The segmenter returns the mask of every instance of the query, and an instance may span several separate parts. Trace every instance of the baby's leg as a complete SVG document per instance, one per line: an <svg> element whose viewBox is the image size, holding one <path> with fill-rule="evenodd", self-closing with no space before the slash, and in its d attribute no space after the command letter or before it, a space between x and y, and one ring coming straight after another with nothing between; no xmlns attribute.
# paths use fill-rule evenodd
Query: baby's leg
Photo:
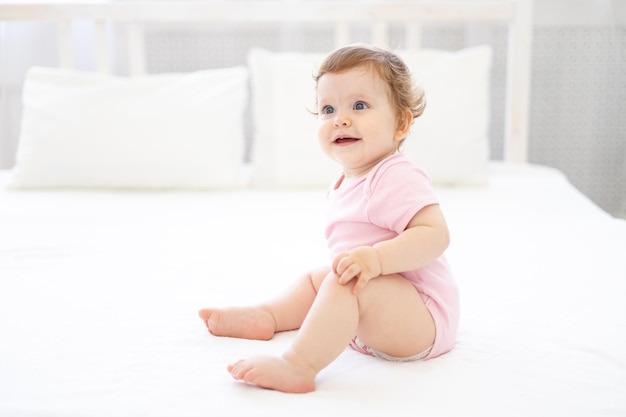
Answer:
<svg viewBox="0 0 626 417"><path fill-rule="evenodd" d="M247 339L264 340L270 340L275 333L276 325L274 318L270 310L262 306L256 307L233 307L220 309L206 308L200 310L198 314L205 324L210 333L216 336L227 336Z"/></svg>
<svg viewBox="0 0 626 417"><path fill-rule="evenodd" d="M288 392L305 392L314 390L316 374L333 361L345 348L355 335L372 348L393 356L404 357L417 354L432 345L435 331L433 322L421 298L411 283L399 275L383 276L370 281L357 296L352 293L354 281L342 286L334 275L330 273L323 283L316 298L291 347L280 358L256 357L239 361L227 367L234 378L267 388Z"/></svg>
<svg viewBox="0 0 626 417"><path fill-rule="evenodd" d="M270 340L275 332L295 329L299 328L315 298L317 291L329 269L327 266L307 273L298 280L285 292L276 298L258 306L222 308L206 308L199 311L199 315L211 333L217 336L224 336L262 340Z"/></svg>
<svg viewBox="0 0 626 417"><path fill-rule="evenodd" d="M315 389L315 375L342 352L356 333L359 317L357 298L352 292L353 281L346 285L339 284L335 273L329 272L328 276L324 279L317 296L292 345L281 357L258 356L239 361L229 366L228 370L235 379L268 388L286 392L307 392Z"/></svg>
<svg viewBox="0 0 626 417"><path fill-rule="evenodd" d="M360 297L360 308L361 313L357 333L360 340L366 345L375 350L397 358L404 358L416 355L424 351L433 345L436 332L434 321L424 302L422 297L411 283L400 275L391 275L384 277L380 277L370 281L365 288L370 287L370 292L367 297ZM375 296L371 297L372 292Z"/></svg>

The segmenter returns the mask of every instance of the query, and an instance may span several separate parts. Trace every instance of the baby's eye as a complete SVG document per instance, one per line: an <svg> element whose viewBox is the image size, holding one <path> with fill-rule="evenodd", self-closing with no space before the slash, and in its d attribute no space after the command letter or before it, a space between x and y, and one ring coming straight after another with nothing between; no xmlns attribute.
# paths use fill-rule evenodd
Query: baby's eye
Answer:
<svg viewBox="0 0 626 417"><path fill-rule="evenodd" d="M324 106L322 109L321 114L325 114L326 115L334 113L334 108L331 106Z"/></svg>
<svg viewBox="0 0 626 417"><path fill-rule="evenodd" d="M363 110L369 107L368 106L366 103L362 102L356 102L354 105L354 109L357 110Z"/></svg>

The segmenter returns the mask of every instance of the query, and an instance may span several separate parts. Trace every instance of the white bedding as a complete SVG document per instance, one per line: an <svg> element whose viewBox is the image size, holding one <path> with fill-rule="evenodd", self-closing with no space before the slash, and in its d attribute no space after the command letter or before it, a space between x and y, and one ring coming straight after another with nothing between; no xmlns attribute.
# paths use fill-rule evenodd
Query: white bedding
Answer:
<svg viewBox="0 0 626 417"><path fill-rule="evenodd" d="M0 332L0 416L339 416L375 415L464 416L625 416L626 406L626 222L609 217L570 185L560 173L544 167L491 163L488 186L437 189L453 236L448 256L462 290L462 319L457 345L451 353L427 362L396 364L361 355L348 349L318 377L316 392L303 395L283 394L233 382L225 369L228 362L255 353L281 353L295 333L281 333L268 342L212 337L195 314L200 307L257 302L285 287L300 272L328 261L322 232L324 189L262 190L243 189L217 192L5 191L9 172L0 173Z"/></svg>

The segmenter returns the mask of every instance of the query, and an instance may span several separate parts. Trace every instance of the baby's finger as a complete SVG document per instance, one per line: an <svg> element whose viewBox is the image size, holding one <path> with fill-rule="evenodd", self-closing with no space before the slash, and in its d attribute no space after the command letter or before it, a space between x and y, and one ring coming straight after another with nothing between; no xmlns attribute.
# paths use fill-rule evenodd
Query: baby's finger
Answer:
<svg viewBox="0 0 626 417"><path fill-rule="evenodd" d="M353 288L353 294L357 294L365 287L369 280L363 275L365 274L361 274L357 280Z"/></svg>
<svg viewBox="0 0 626 417"><path fill-rule="evenodd" d="M341 278L340 276L339 283L342 285L344 285L350 282L354 277L352 276L342 276Z"/></svg>
<svg viewBox="0 0 626 417"><path fill-rule="evenodd" d="M349 281L354 277L348 274L347 271L338 276L339 277L338 282L343 285L349 282Z"/></svg>
<svg viewBox="0 0 626 417"><path fill-rule="evenodd" d="M359 269L357 265L353 264L352 264L340 275L339 279L339 283L341 284L345 284L347 283L357 276L359 272Z"/></svg>
<svg viewBox="0 0 626 417"><path fill-rule="evenodd" d="M349 275L348 280L358 274L359 270L358 265L354 261L352 257L346 254L343 258L340 259L337 265L336 270L337 275L343 276L344 275Z"/></svg>
<svg viewBox="0 0 626 417"><path fill-rule="evenodd" d="M343 266L342 264L342 260L343 262L345 258L346 260L347 254L345 253L340 253L334 258L332 266L333 271L338 275L342 275L342 274L346 268L345 265L345 261Z"/></svg>

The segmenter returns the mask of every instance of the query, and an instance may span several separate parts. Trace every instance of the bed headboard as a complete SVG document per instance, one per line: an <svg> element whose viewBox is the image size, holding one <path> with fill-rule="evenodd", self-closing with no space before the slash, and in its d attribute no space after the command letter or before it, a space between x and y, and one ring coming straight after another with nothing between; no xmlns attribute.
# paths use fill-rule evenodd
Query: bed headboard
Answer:
<svg viewBox="0 0 626 417"><path fill-rule="evenodd" d="M421 42L420 24L433 21L473 21L506 23L508 28L506 82L504 159L513 162L526 162L528 150L528 114L530 82L532 0L512 0L482 1L478 0L380 1L357 2L348 0L328 1L249 0L209 2L199 1L127 1L113 2L95 1L11 3L0 3L0 21L55 21L58 27L59 43L59 61L61 66L71 68L75 62L72 51L71 24L77 20L90 20L94 26L94 51L97 70L109 73L111 65L106 27L111 21L127 26L125 32L131 74L142 74L145 70L145 54L142 24L157 22L194 22L243 24L258 22L322 22L334 24L335 42L339 46L350 42L350 25L354 23L370 23L374 44L388 45L389 24L401 24L406 26L404 48L419 49Z"/></svg>

